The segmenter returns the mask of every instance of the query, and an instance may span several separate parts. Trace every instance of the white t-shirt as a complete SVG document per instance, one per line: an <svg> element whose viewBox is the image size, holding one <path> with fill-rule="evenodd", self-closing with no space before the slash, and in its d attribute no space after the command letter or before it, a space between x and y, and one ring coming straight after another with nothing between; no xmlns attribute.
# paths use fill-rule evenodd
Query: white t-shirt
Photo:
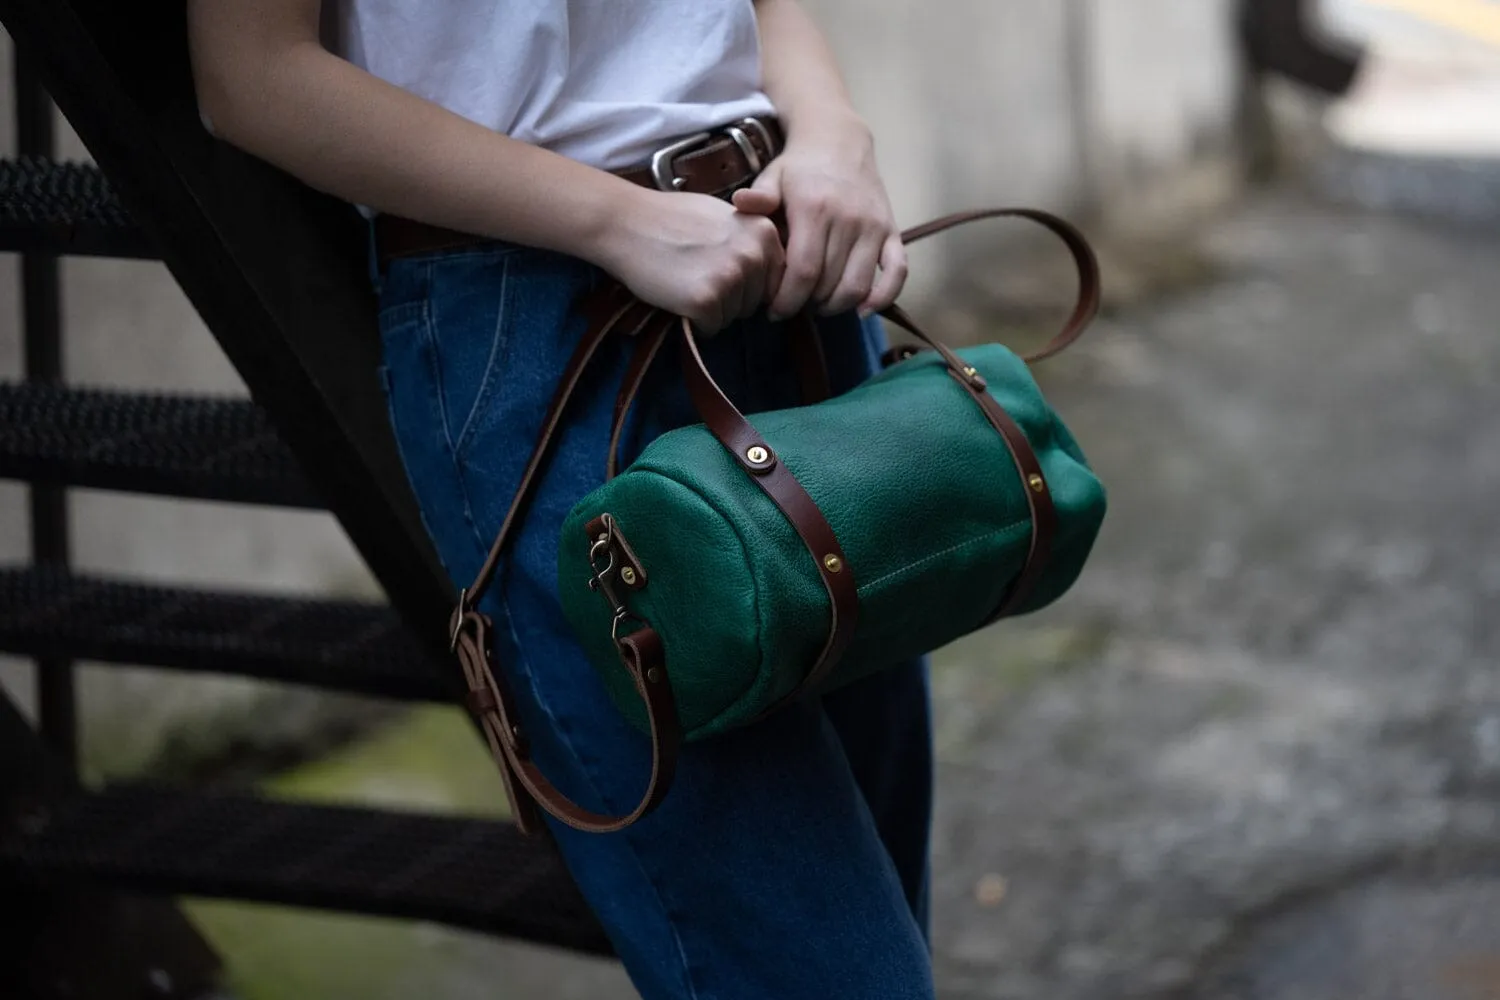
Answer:
<svg viewBox="0 0 1500 1000"><path fill-rule="evenodd" d="M759 42L753 0L331 0L338 5L336 48L345 58L381 78L485 126L599 168L614 169L637 165L669 139L773 109L761 88Z"/></svg>

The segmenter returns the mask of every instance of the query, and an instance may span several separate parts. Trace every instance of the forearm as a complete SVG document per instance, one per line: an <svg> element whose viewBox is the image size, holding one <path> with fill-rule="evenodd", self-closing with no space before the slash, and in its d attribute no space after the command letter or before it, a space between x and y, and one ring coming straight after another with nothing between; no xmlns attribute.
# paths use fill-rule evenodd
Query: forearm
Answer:
<svg viewBox="0 0 1500 1000"><path fill-rule="evenodd" d="M848 132L868 135L868 128L855 110L833 53L822 32L797 0L755 0L761 42L763 87L775 106L790 139L809 133Z"/></svg>
<svg viewBox="0 0 1500 1000"><path fill-rule="evenodd" d="M199 74L200 100L214 130L226 140L278 166L312 186L349 201L458 230L563 252L602 264L611 230L617 228L625 203L635 200L636 188L621 179L487 129L376 78L308 41L273 50L273 56L245 60L244 64Z"/></svg>

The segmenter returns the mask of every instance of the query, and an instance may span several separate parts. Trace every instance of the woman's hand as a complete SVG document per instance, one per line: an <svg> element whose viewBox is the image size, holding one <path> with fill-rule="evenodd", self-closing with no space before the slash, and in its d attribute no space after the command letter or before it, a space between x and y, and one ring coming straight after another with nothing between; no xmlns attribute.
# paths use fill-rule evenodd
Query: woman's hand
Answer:
<svg viewBox="0 0 1500 1000"><path fill-rule="evenodd" d="M712 333L757 311L778 294L784 266L783 249L776 226L768 217L776 206L767 196L749 197L745 212L722 200L705 195L632 189L599 247L596 263L619 279L642 300L692 320L704 333Z"/></svg>
<svg viewBox="0 0 1500 1000"><path fill-rule="evenodd" d="M886 191L876 168L871 135L861 121L851 118L792 135L783 153L772 161L749 189L736 193L733 203L744 212L760 214L782 210L787 228L785 274L778 289L768 295L772 319L788 318L810 304L826 315L856 308L863 314L879 311L895 301L908 275L906 257Z"/></svg>

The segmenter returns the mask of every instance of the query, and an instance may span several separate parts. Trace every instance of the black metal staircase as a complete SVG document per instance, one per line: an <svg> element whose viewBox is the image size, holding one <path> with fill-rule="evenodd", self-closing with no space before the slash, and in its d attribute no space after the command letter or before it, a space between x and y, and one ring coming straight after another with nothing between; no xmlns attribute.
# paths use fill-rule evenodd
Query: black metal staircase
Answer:
<svg viewBox="0 0 1500 1000"><path fill-rule="evenodd" d="M42 383L0 383L0 477L50 485L152 493L175 497L233 501L317 509L323 505L265 415L249 400L126 393Z"/></svg>
<svg viewBox="0 0 1500 1000"><path fill-rule="evenodd" d="M39 254L96 255L129 258L155 259L156 254L130 219L102 173L91 164L59 164L48 156L35 153L0 163L0 251Z"/></svg>
<svg viewBox="0 0 1500 1000"><path fill-rule="evenodd" d="M590 951L607 951L608 946L577 891L560 873L554 861L509 824L388 811L273 801L239 795L130 787L77 796L23 815L10 835L0 838L0 860L25 874L21 884L88 880L149 894L213 896L426 920Z"/></svg>
<svg viewBox="0 0 1500 1000"><path fill-rule="evenodd" d="M0 912L82 891L219 896L438 921L594 953L609 946L549 844L521 838L509 823L281 802L191 789L131 788L81 789L72 777L72 660L234 674L397 699L452 700L460 693L440 647L451 591L426 541L389 434L375 371L378 347L359 219L349 210L211 139L198 123L186 62L182 5L90 0L0 0L0 15L26 65L17 98L36 103L41 79L101 166L53 163L50 134L33 121L19 159L0 163L0 251L24 254L28 381L0 385L0 477L33 483L34 564L0 568L0 651L37 660L42 727L38 736L0 698ZM75 487L333 511L382 584L392 604L222 593L149 581L98 578L69 569L63 490ZM249 386L256 401L80 389L62 379L56 258L64 253L163 259ZM192 937L161 908L162 940ZM43 989L11 993L0 970L0 996L63 995Z"/></svg>

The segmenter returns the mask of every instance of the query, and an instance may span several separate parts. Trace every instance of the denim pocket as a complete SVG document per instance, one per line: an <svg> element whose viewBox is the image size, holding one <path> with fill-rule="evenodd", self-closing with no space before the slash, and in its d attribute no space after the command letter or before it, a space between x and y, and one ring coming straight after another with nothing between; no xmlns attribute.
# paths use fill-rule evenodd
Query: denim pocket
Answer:
<svg viewBox="0 0 1500 1000"><path fill-rule="evenodd" d="M445 429L456 460L462 461L492 405L506 367L514 316L510 300L508 275L511 253L504 251L447 256L428 262L429 344L436 391L439 396Z"/></svg>

